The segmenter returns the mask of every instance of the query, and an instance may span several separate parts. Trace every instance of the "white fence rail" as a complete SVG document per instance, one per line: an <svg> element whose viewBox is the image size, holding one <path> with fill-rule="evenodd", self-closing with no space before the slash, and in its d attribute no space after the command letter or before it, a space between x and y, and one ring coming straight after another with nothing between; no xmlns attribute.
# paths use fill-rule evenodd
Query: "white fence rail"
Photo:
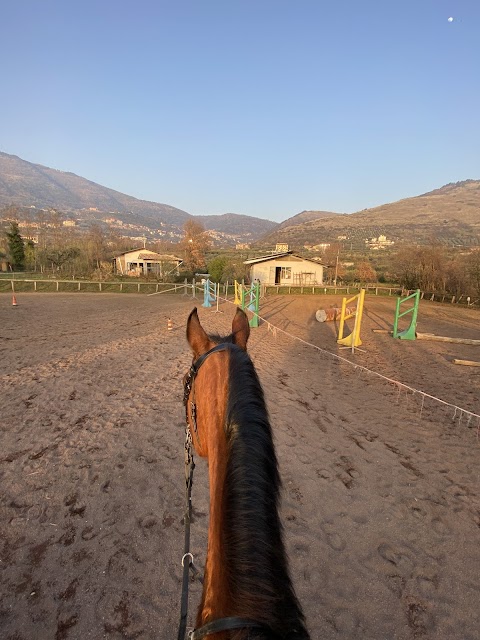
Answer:
<svg viewBox="0 0 480 640"><path fill-rule="evenodd" d="M0 292L88 292L135 293L151 295L164 294L182 294L186 296L197 297L195 293L200 294L204 286L198 281L185 279L184 283L165 283L114 281L98 281L47 279L28 279L0 278ZM360 286L304 285L265 285L261 284L261 296L276 295L351 295L360 292ZM459 304L472 307L480 307L480 299L464 295L456 296L450 294L435 292L421 292L421 299L444 303ZM380 296L407 296L414 292L400 287L384 287L373 285L365 285L366 294ZM234 295L234 285L227 282L221 285L221 295L225 296Z"/></svg>

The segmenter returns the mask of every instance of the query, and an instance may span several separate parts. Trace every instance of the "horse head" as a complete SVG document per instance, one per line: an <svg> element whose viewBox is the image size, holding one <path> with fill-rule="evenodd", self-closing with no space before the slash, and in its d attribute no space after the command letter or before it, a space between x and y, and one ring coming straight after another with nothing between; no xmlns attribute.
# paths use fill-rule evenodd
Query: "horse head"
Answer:
<svg viewBox="0 0 480 640"><path fill-rule="evenodd" d="M208 456L208 433L212 428L222 426L224 422L225 412L225 404L228 393L228 351L237 347L246 352L250 329L246 314L238 307L232 322L232 332L229 336L210 335L206 333L200 322L196 307L190 313L187 323L187 340L193 353L193 364L184 379L185 392L184 397L187 419L195 449L200 456Z"/></svg>

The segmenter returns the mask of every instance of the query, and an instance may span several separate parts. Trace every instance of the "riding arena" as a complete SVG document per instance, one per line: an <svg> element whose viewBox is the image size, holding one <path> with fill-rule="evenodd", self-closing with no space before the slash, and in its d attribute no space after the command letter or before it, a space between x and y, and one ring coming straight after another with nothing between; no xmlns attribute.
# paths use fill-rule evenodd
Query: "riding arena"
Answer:
<svg viewBox="0 0 480 640"><path fill-rule="evenodd" d="M1 482L0 557L0 637L6 640L140 639L209 638L223 640L263 638L342 640L478 640L480 625L480 354L478 309L416 299L415 325L396 311L396 297L366 295L359 315L360 300L343 304L342 295L270 295L247 299L243 313L231 294L227 300L217 288L208 307L202 292L153 295L110 293L24 293L0 293L0 475ZM337 343L340 321L343 343Z"/></svg>

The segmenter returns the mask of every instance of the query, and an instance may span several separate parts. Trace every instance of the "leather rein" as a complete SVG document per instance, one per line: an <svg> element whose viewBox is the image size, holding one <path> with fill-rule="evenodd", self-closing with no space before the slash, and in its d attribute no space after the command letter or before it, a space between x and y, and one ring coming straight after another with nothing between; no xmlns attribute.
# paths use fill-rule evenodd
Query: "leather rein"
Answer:
<svg viewBox="0 0 480 640"><path fill-rule="evenodd" d="M190 528L192 507L191 496L193 481L193 471L195 466L193 456L192 435L188 412L189 405L195 434L198 439L194 382L199 369L208 357L215 352L226 351L235 348L233 344L227 343L222 343L217 345L197 358L192 364L184 379L184 396L183 400L186 412L185 448L186 509L184 519L185 528L184 545L184 554L182 558L183 573L182 584L181 612L178 636L178 640L185 640L188 606L189 571L195 576L199 574L193 563L193 556L190 551ZM207 623L201 627L188 632L187 640L200 640L208 635L223 631L247 628L272 631L269 627L248 618L234 617L225 617Z"/></svg>

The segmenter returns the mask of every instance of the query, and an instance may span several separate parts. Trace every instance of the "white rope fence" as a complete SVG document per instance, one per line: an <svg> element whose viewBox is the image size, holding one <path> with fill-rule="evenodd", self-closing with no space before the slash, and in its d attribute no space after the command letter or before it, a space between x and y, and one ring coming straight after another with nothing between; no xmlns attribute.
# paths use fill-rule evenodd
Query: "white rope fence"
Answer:
<svg viewBox="0 0 480 640"><path fill-rule="evenodd" d="M267 331L276 338L279 332L287 336L293 340L301 343L335 359L346 364L353 366L355 370L359 370L375 376L390 384L394 385L398 389L399 395L402 389L408 392L419 395L422 399L420 410L421 417L424 407L425 399L429 399L453 410L452 422L458 421L459 425L465 417L467 427L476 426L477 430L477 439L479 438L480 428L480 414L464 409L454 404L437 397L394 379L379 373L364 366L353 362L337 354L324 349L274 325L260 315L257 317L267 325ZM220 299L233 304L233 302L225 298Z"/></svg>

